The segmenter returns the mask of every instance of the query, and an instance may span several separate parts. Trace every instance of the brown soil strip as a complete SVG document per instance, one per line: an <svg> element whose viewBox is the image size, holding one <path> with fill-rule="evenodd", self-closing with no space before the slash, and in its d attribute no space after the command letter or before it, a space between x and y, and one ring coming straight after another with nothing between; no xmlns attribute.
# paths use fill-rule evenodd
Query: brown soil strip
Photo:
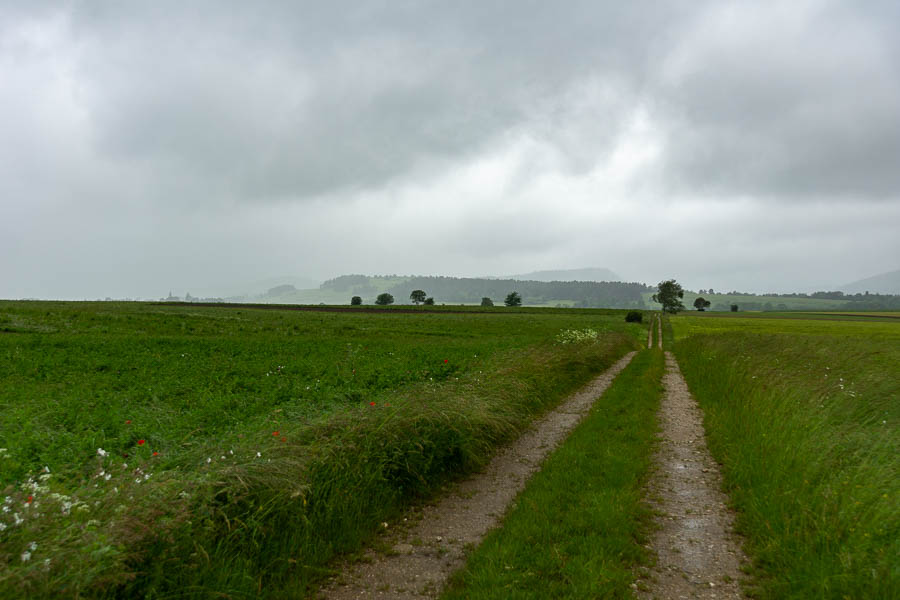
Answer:
<svg viewBox="0 0 900 600"><path fill-rule="evenodd" d="M185 307L192 308L201 307L235 309L247 309L316 312L365 313L375 313L387 315L428 314L471 314L475 315L496 314L511 314L506 312L493 312L475 309L461 311L457 310L447 309L443 306L437 309L408 307L382 308L372 306L364 307L324 305L301 305L287 304L204 302L151 302L147 304L155 306Z"/></svg>
<svg viewBox="0 0 900 600"><path fill-rule="evenodd" d="M388 545L393 549L389 552L367 551L362 562L347 565L343 573L320 590L319 598L332 599L391 598L398 599L436 597L450 574L464 564L466 547L478 544L487 532L498 524L507 508L548 454L559 444L587 413L597 398L601 396L616 376L630 361L635 353L631 352L556 409L534 423L532 427L511 445L503 449L483 471L453 486L453 490L432 504L413 511L398 524L391 526L396 532L389 534Z"/></svg>
<svg viewBox="0 0 900 600"><path fill-rule="evenodd" d="M661 349L663 348L662 332L661 323L661 318L658 314L656 318L657 330L657 340L658 348Z"/></svg>
<svg viewBox="0 0 900 600"><path fill-rule="evenodd" d="M721 491L722 482L718 466L709 454L705 441L701 410L689 391L673 355L666 351L667 372L664 378L665 393L659 413L662 441L655 457L657 469L649 485L649 497L656 512L659 528L652 539L652 548L657 556L657 562L648 580L644 580L639 597L664 599L701 598L731 599L743 597L738 583L741 563L747 561L740 548L740 541L732 530L732 515L726 504L727 498Z"/></svg>

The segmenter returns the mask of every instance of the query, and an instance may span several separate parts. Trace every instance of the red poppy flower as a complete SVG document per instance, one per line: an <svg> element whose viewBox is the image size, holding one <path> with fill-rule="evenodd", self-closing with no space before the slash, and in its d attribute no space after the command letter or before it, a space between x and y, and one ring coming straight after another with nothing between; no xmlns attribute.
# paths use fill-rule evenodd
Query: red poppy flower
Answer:
<svg viewBox="0 0 900 600"><path fill-rule="evenodd" d="M448 363L448 359L444 359L444 361L443 361L445 364Z"/></svg>
<svg viewBox="0 0 900 600"><path fill-rule="evenodd" d="M273 431L272 435L276 437L280 435L280 432L276 430L277 431Z"/></svg>
<svg viewBox="0 0 900 600"><path fill-rule="evenodd" d="M139 444L137 445L143 445L145 444L145 440L143 439L139 439L137 443Z"/></svg>
<svg viewBox="0 0 900 600"><path fill-rule="evenodd" d="M286 442L286 437L282 437L280 438L282 442Z"/></svg>
<svg viewBox="0 0 900 600"><path fill-rule="evenodd" d="M27 498L26 504L27 503L31 503L33 500L33 496L29 495Z"/></svg>
<svg viewBox="0 0 900 600"><path fill-rule="evenodd" d="M375 406L376 404L373 400L371 403L370 401L370 406Z"/></svg>
<svg viewBox="0 0 900 600"><path fill-rule="evenodd" d="M154 451L152 454L152 456L156 456L160 453L158 451Z"/></svg>
<svg viewBox="0 0 900 600"><path fill-rule="evenodd" d="M131 424L132 421L129 419L125 421L125 424Z"/></svg>

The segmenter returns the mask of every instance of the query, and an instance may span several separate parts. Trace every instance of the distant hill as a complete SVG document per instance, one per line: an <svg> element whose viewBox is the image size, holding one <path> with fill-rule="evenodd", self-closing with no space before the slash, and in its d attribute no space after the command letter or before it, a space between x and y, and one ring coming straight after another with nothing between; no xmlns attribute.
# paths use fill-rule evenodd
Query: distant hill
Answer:
<svg viewBox="0 0 900 600"><path fill-rule="evenodd" d="M623 281L622 277L610 270L605 268L583 268L579 269L557 270L546 270L536 271L523 274L511 275L504 278L508 279L526 281L539 281L543 282L566 281L607 282L612 282Z"/></svg>
<svg viewBox="0 0 900 600"><path fill-rule="evenodd" d="M900 294L900 270L896 270L890 272L884 273L843 285L838 288L845 293L863 293L868 292L872 294Z"/></svg>
<svg viewBox="0 0 900 600"><path fill-rule="evenodd" d="M515 290L522 296L524 304L535 306L558 306L616 308L645 308L644 295L654 288L638 283L577 281L551 281L475 278L400 276L402 275L370 276L357 274L342 276L326 281L316 290L291 290L289 286L280 286L263 297L259 297L259 301L276 303L331 304L349 304L351 296L359 295L365 304L372 304L379 293L387 292L393 295L397 304L408 304L411 290L421 289L438 304L479 304L484 297L491 298L495 304L502 304L507 294Z"/></svg>

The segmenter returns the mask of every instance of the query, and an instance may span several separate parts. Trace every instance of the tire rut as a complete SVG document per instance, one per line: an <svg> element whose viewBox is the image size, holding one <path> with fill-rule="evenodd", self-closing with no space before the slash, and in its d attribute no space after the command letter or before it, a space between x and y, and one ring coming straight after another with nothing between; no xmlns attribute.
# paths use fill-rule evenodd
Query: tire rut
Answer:
<svg viewBox="0 0 900 600"><path fill-rule="evenodd" d="M663 380L665 392L659 414L662 441L655 457L656 470L648 486L648 496L657 515L656 522L659 527L652 538L651 547L658 559L649 577L642 582L639 598L679 599L686 598L732 599L744 598L739 585L740 566L747 561L740 547L740 540L733 532L733 514L727 506L727 498L721 490L722 481L718 466L707 450L700 408L691 394L673 355L666 351L667 371Z"/></svg>

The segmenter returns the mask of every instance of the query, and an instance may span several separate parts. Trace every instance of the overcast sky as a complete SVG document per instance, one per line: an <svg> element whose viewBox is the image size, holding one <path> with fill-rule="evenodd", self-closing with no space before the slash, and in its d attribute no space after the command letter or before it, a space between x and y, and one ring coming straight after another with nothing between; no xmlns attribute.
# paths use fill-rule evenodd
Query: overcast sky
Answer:
<svg viewBox="0 0 900 600"><path fill-rule="evenodd" d="M599 1L179 2L0 2L0 298L154 297L213 292L222 286L288 275L322 280L345 273L479 276L562 268L607 267L629 280L653 283L673 276L689 288L789 291L837 285L900 267L900 2L888 1L608 2Z"/></svg>

